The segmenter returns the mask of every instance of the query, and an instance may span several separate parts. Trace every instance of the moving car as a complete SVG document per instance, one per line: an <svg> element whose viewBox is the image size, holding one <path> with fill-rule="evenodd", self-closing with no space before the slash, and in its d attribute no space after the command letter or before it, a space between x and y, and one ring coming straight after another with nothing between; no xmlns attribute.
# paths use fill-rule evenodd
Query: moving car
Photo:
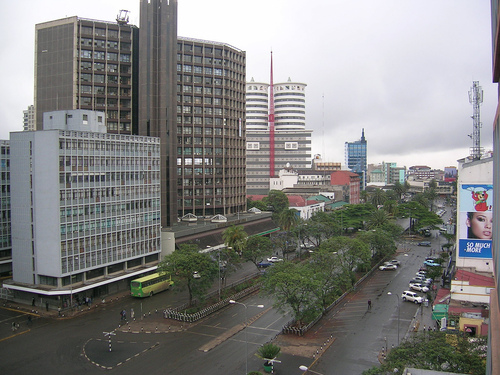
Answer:
<svg viewBox="0 0 500 375"><path fill-rule="evenodd" d="M429 241L422 241L418 243L418 246L424 246L429 247L431 246L431 242Z"/></svg>
<svg viewBox="0 0 500 375"><path fill-rule="evenodd" d="M410 284L409 287L412 291L413 290L425 293L429 291L429 288L426 286L422 284Z"/></svg>
<svg viewBox="0 0 500 375"><path fill-rule="evenodd" d="M421 303L424 301L423 297L419 296L416 292L410 291L405 291L402 293L402 297L403 301L407 301L417 303L415 304Z"/></svg>
<svg viewBox="0 0 500 375"><path fill-rule="evenodd" d="M383 270L381 271L388 270L395 270L397 269L397 265L386 262L386 263L382 264L384 265L379 266L379 270Z"/></svg>
<svg viewBox="0 0 500 375"><path fill-rule="evenodd" d="M268 258L267 257L267 261L272 263L282 261L284 260L275 256L272 257Z"/></svg>
<svg viewBox="0 0 500 375"><path fill-rule="evenodd" d="M391 260L387 262L384 263L389 263L393 264L397 266L398 266L402 263L398 260L395 259Z"/></svg>

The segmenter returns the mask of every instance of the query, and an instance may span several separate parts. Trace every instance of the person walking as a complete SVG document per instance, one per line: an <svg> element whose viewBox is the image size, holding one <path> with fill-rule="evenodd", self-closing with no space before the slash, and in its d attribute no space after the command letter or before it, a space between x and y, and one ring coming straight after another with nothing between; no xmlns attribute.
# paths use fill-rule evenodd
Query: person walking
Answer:
<svg viewBox="0 0 500 375"><path fill-rule="evenodd" d="M371 300L368 300L368 310L371 310L372 306L372 304Z"/></svg>

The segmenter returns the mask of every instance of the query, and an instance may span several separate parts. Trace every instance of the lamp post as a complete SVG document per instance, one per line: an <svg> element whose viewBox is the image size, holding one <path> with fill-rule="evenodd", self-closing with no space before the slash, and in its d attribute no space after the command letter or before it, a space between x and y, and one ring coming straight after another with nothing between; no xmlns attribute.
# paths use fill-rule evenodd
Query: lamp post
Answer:
<svg viewBox="0 0 500 375"><path fill-rule="evenodd" d="M238 304L244 306L245 310L245 329L244 327L245 333L245 343L246 347L245 366L245 374L248 374L248 348L247 329L248 326L247 321L247 305L243 303L235 301L236 300L229 300L230 305L231 304ZM251 305L249 306L254 306L259 308L263 308L265 306L263 305Z"/></svg>
<svg viewBox="0 0 500 375"><path fill-rule="evenodd" d="M305 372L309 372L315 374L322 375L324 375L320 373L309 369L308 367L304 365L300 365L299 368L301 370Z"/></svg>
<svg viewBox="0 0 500 375"><path fill-rule="evenodd" d="M72 258L70 270L70 307L71 311L73 308L73 304L72 297L73 293L72 288L72 276L74 268L74 262L77 261L78 263L78 256L75 256L73 260Z"/></svg>
<svg viewBox="0 0 500 375"><path fill-rule="evenodd" d="M399 332L400 320L400 302L399 298L396 294L392 294L390 291L386 294L391 295L392 295L396 297L398 304L398 315L397 332L397 339L398 337L397 343L399 347L399 342L400 336Z"/></svg>

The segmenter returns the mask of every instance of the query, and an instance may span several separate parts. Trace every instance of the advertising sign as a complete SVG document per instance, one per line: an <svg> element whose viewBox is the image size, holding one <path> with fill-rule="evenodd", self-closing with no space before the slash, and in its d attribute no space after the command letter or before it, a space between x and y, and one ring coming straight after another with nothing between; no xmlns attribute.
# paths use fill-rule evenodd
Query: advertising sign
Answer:
<svg viewBox="0 0 500 375"><path fill-rule="evenodd" d="M493 185L489 184L462 184L460 188L459 217L460 224L459 243L459 257L486 258L488 259L492 258L492 234L493 230L492 225L493 189Z"/></svg>

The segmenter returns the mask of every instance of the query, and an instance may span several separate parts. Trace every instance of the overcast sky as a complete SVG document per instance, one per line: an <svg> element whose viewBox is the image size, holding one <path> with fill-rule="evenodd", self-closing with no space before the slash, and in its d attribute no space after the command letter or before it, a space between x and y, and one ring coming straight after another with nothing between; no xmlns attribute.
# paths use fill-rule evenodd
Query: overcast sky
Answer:
<svg viewBox="0 0 500 375"><path fill-rule="evenodd" d="M313 154L322 154L324 161L344 162L344 142L359 140L363 127L368 144L368 163L397 162L399 166L428 165L434 168L457 165L456 160L468 155L472 142L468 135L472 133L472 107L467 96L473 81L478 81L483 89L481 145L486 150L492 150L492 127L497 101L497 85L491 82L491 31L490 0L271 0L179 0L178 35L227 43L247 52L247 78L269 83L270 51L273 51L275 84L290 79L306 84L306 107L307 127L313 130ZM113 21L121 8L130 10L130 23L139 25L139 0L91 0L79 1L57 0L18 0L0 2L0 33L1 37L0 68L2 87L0 91L0 139L8 139L10 131L22 130L22 111L33 102L34 40L35 24L75 15L85 18Z"/></svg>

